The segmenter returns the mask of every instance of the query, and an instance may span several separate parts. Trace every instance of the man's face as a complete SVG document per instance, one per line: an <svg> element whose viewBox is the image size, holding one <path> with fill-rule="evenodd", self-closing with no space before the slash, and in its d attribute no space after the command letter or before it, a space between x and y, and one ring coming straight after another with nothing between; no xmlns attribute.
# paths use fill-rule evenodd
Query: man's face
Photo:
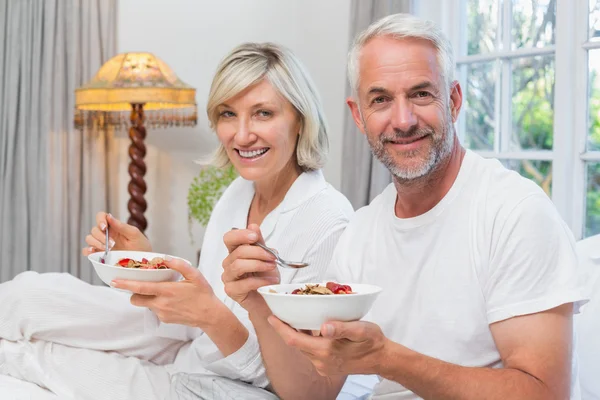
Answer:
<svg viewBox="0 0 600 400"><path fill-rule="evenodd" d="M444 82L438 61L436 48L428 41L415 39L395 39L388 37L378 37L371 40L363 47L359 61L358 99L348 99L356 124L366 136L374 154L391 172L399 180L408 181L424 177L434 170L436 166L450 155L454 141L454 132L453 125L460 107L460 88L455 84L449 94Z"/></svg>

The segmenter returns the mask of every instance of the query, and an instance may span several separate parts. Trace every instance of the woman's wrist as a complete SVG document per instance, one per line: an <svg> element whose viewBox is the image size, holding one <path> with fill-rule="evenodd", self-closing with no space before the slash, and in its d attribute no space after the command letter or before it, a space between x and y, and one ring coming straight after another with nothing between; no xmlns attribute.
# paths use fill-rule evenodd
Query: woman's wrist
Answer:
<svg viewBox="0 0 600 400"><path fill-rule="evenodd" d="M219 329L219 327L227 323L229 319L229 315L227 314L232 314L230 309L221 301L215 296L213 296L210 306L204 308L205 312L200 314L205 314L203 315L198 315L199 319L195 326L205 331L208 331L212 329Z"/></svg>
<svg viewBox="0 0 600 400"><path fill-rule="evenodd" d="M244 345L248 338L249 333L245 326L242 324L232 311L219 301L214 307L210 307L213 311L209 322L200 327L211 339L225 357L237 351Z"/></svg>

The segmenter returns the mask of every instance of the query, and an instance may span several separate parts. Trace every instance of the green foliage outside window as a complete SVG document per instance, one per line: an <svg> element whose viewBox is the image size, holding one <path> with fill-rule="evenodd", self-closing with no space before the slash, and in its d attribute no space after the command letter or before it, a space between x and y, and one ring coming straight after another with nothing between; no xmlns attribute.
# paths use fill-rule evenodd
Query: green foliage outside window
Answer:
<svg viewBox="0 0 600 400"><path fill-rule="evenodd" d="M553 121L555 112L561 112L554 109L554 88L555 70L554 55L541 56L514 58L511 62L512 103L511 108L512 131L510 141L510 150L518 152L533 150L553 150ZM492 151L494 146L496 123L503 115L496 115L498 108L495 103L496 87L501 81L495 61L469 64L458 68L466 68L466 82L461 82L467 98L465 118L465 145L471 149ZM513 1L513 29L509 33L513 49L525 47L539 47L555 43L556 0ZM493 0L468 0L467 17L468 54L484 54L494 50L497 39L497 3ZM587 162L585 237L600 233L600 162ZM581 94L589 96L589 123L588 150L600 150L600 90L599 63L590 61L589 93ZM552 162L537 160L504 160L504 164L538 183L549 196L552 190ZM508 111L499 109L500 114Z"/></svg>

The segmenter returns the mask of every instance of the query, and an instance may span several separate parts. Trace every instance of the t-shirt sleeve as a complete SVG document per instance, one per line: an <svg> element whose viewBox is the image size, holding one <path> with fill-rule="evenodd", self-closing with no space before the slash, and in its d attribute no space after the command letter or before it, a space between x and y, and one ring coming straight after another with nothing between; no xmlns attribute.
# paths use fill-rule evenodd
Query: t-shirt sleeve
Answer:
<svg viewBox="0 0 600 400"><path fill-rule="evenodd" d="M492 235L488 279L484 286L484 295L486 299L488 320L490 324L517 316L531 314L548 310L567 303L574 303L574 311L577 312L580 305L586 302L585 292L579 277L573 237L551 202L544 193L531 195L520 201L507 216L504 221L495 221L498 225L498 233Z"/></svg>

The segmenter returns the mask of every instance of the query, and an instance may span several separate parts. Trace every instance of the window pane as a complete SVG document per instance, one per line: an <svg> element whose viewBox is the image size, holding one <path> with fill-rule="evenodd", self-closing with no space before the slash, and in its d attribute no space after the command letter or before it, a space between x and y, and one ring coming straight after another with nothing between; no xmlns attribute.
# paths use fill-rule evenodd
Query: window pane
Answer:
<svg viewBox="0 0 600 400"><path fill-rule="evenodd" d="M600 162L594 162L592 163L587 163L587 185L586 208L585 237L597 234L600 234Z"/></svg>
<svg viewBox="0 0 600 400"><path fill-rule="evenodd" d="M553 145L553 134L554 72L554 55L549 56L529 57L512 60L512 133L509 147L513 152L525 149L529 150L552 149Z"/></svg>
<svg viewBox="0 0 600 400"><path fill-rule="evenodd" d="M477 54L495 51L497 47L498 33L498 25L499 7L501 7L502 1L496 0L467 0L467 12L468 46L467 54Z"/></svg>
<svg viewBox="0 0 600 400"><path fill-rule="evenodd" d="M512 0L513 4L512 14L512 50L523 47L528 48L536 47L541 48L555 43L556 2L549 0Z"/></svg>
<svg viewBox="0 0 600 400"><path fill-rule="evenodd" d="M600 0L589 0L589 39L592 41L596 41L600 40Z"/></svg>
<svg viewBox="0 0 600 400"><path fill-rule="evenodd" d="M588 63L589 69L589 79L588 83L589 97L589 119L588 117L589 128L587 146L587 150L600 150L600 69L600 50L591 50L589 53L589 59Z"/></svg>
<svg viewBox="0 0 600 400"><path fill-rule="evenodd" d="M496 115L495 104L495 93L497 77L495 62L489 62L487 63L480 63L463 65L461 68L463 72L462 77L467 86L466 91L467 102L466 107L465 146L471 149L480 150L494 150L494 136Z"/></svg>
<svg viewBox="0 0 600 400"><path fill-rule="evenodd" d="M536 182L544 191L549 196L551 196L552 186L552 161L532 160L500 160L506 167L519 173L523 176Z"/></svg>

